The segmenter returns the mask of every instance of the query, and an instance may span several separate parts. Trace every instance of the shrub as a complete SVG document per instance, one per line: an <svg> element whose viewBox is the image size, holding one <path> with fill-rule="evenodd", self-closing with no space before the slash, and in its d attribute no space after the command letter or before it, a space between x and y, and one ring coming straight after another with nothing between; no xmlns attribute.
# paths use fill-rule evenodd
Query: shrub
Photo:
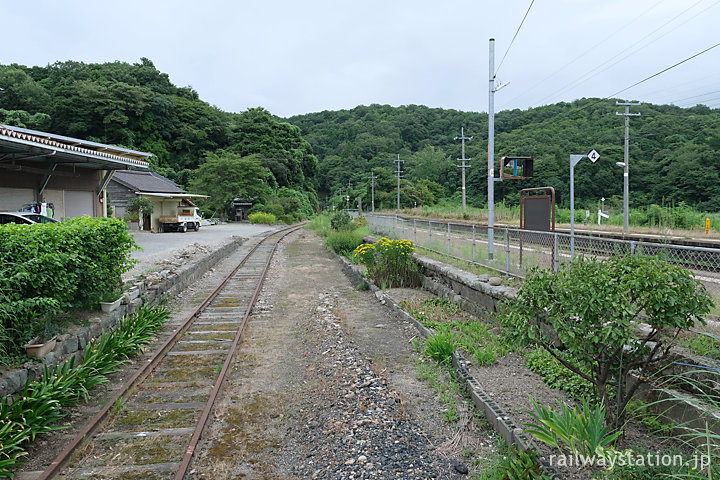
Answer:
<svg viewBox="0 0 720 480"><path fill-rule="evenodd" d="M352 220L352 228L355 229L361 228L363 227L367 227L368 223L367 224L367 219L363 216L358 216Z"/></svg>
<svg viewBox="0 0 720 480"><path fill-rule="evenodd" d="M353 251L362 243L362 236L356 232L350 231L331 231L326 238L325 243L332 250L340 255L348 256L352 255Z"/></svg>
<svg viewBox="0 0 720 480"><path fill-rule="evenodd" d="M277 218L274 214L270 213L262 212L257 212L248 215L249 221L253 224L274 224L277 222Z"/></svg>
<svg viewBox="0 0 720 480"><path fill-rule="evenodd" d="M339 231L346 231L352 229L352 220L350 216L347 212L341 211L332 216L330 224L332 230Z"/></svg>
<svg viewBox="0 0 720 480"><path fill-rule="evenodd" d="M580 401L584 399L594 399L596 395L596 390L594 385L565 367L548 352L541 348L537 348L526 355L526 367L532 371L539 374L543 380L549 387L562 390L566 392L570 398Z"/></svg>
<svg viewBox="0 0 720 480"><path fill-rule="evenodd" d="M130 269L134 263L129 254L137 247L124 222L118 219L81 217L64 222L52 224L20 225L0 225L0 322L0 339L3 343L0 351L19 353L26 341L44 332L48 318L73 308L95 306L102 295L116 289L120 282L122 273Z"/></svg>
<svg viewBox="0 0 720 480"><path fill-rule="evenodd" d="M295 223L296 222L296 218L292 215L280 215L277 220L287 225L291 225Z"/></svg>
<svg viewBox="0 0 720 480"><path fill-rule="evenodd" d="M418 286L421 282L418 266L413 257L414 243L405 239L393 240L383 237L374 244L361 244L353 253L354 258L366 266L369 274L376 284L388 287L411 287Z"/></svg>
<svg viewBox="0 0 720 480"><path fill-rule="evenodd" d="M564 366L597 387L598 404L610 405L609 385L618 391L619 405L609 411L620 412L613 420L619 425L623 425L625 407L634 394L648 369L665 359L680 330L692 327L696 318L704 324L703 316L709 312L712 302L703 285L687 270L657 257L627 255L602 261L579 259L555 273L545 270L535 270L526 278L518 292L516 301L507 305L500 316L504 326L513 331L516 337L536 342ZM641 321L650 328L642 333L635 326Z"/></svg>
<svg viewBox="0 0 720 480"><path fill-rule="evenodd" d="M145 197L140 197L136 196L129 201L126 208L127 213L132 216L137 218L141 215L146 215L152 214L154 210L154 206L151 200Z"/></svg>

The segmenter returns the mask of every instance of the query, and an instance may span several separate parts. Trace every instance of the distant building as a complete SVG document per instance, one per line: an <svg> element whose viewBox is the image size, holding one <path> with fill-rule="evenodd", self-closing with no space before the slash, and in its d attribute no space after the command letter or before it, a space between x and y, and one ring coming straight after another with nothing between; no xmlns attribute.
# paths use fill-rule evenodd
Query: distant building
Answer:
<svg viewBox="0 0 720 480"><path fill-rule="evenodd" d="M0 211L17 211L35 203L53 204L53 215L56 219L86 215L98 217L106 216L106 188L114 172L131 168L145 169L149 167L147 160L152 154L69 137L0 124Z"/></svg>
<svg viewBox="0 0 720 480"><path fill-rule="evenodd" d="M248 211L251 209L256 198L252 198L234 198L233 201L234 214L233 219L235 221L248 221Z"/></svg>
<svg viewBox="0 0 720 480"><path fill-rule="evenodd" d="M127 212L127 206L131 199L137 197L146 197L153 203L154 209L152 214L140 219L140 228L144 230L154 229L160 232L159 217L177 215L177 209L180 204L187 205L194 205L190 199L195 198L203 198L207 196L190 194L170 180L154 172L145 170L128 170L115 172L107 187L108 202L114 209L116 217L123 218Z"/></svg>

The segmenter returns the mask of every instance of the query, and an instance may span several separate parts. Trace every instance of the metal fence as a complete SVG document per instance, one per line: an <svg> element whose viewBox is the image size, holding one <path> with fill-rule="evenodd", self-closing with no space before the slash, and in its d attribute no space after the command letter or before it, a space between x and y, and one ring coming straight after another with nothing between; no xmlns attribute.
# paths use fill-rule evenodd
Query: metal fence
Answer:
<svg viewBox="0 0 720 480"><path fill-rule="evenodd" d="M434 252L479 265L504 274L521 278L533 267L558 269L560 264L569 262L577 255L596 258L622 255L630 252L651 255L663 254L670 262L689 268L704 285L715 300L716 305L720 306L720 249L686 246L639 241L630 241L560 233L533 231L502 227L493 227L492 256L489 251L488 225L473 225L417 219L406 219L396 216L367 214L366 218L371 232L393 238L404 238L412 241L418 246Z"/></svg>

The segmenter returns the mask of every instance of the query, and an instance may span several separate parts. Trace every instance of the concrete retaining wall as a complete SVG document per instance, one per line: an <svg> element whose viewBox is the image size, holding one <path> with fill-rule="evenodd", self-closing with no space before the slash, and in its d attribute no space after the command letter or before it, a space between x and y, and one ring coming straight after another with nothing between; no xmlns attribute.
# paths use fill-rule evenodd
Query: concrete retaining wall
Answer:
<svg viewBox="0 0 720 480"><path fill-rule="evenodd" d="M19 368L3 373L0 377L0 398L19 392L26 384L41 377L45 367L50 369L74 356L76 365L83 360L85 346L93 339L99 337L102 332L112 330L124 315L131 315L145 303L155 306L161 299L163 294L175 295L195 281L220 261L227 257L244 243L247 239L234 237L229 242L195 262L183 265L175 271L165 270L159 272L158 279L151 284L146 280L140 280L125 292L123 303L115 311L108 313L95 312L89 320L89 326L71 328L68 333L58 336L58 341L53 351L43 357L42 362L26 362Z"/></svg>

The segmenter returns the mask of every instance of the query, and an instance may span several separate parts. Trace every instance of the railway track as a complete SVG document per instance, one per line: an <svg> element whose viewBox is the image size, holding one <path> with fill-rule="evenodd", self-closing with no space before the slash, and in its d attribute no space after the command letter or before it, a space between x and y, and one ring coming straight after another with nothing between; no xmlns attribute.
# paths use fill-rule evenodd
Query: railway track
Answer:
<svg viewBox="0 0 720 480"><path fill-rule="evenodd" d="M44 480L55 478L70 479L131 479L160 480L185 478L196 447L199 441L257 298L271 260L280 240L301 227L291 227L272 234L258 241L240 263L127 382L38 478Z"/></svg>

